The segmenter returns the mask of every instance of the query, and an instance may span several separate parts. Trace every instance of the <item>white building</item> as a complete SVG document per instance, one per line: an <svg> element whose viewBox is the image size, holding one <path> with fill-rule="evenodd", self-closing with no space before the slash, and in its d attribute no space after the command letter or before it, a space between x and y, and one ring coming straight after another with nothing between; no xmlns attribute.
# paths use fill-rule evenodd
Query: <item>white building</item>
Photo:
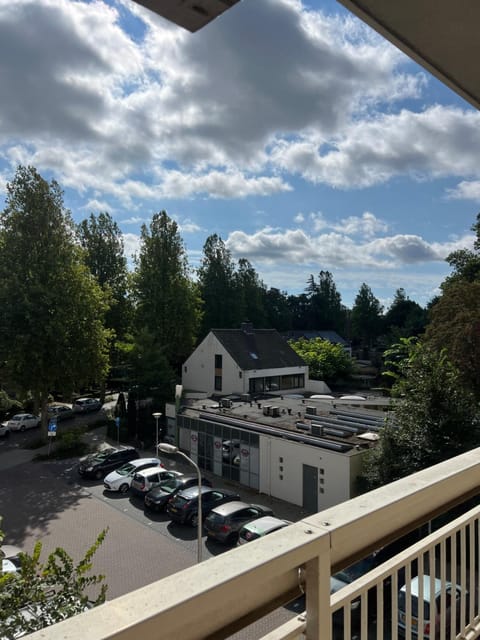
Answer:
<svg viewBox="0 0 480 640"><path fill-rule="evenodd" d="M250 323L244 323L240 329L212 329L183 365L182 374L182 386L185 391L203 392L207 395L251 394L252 396L267 392L283 392L304 391L308 375L308 367L301 358L274 329L254 329Z"/></svg>

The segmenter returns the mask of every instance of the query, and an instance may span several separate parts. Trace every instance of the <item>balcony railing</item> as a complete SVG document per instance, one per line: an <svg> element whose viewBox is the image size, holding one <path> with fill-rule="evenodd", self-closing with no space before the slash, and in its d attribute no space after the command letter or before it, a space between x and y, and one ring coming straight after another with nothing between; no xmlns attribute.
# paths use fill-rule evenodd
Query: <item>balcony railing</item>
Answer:
<svg viewBox="0 0 480 640"><path fill-rule="evenodd" d="M263 636L263 640L352 638L396 640L402 634L407 640L421 638L465 638L472 640L480 636L479 599L479 507L471 509L335 593L330 594L330 576L454 507L479 494L480 474L480 448L472 451L300 521L266 537L247 544L111 601L97 608L32 635L31 639L68 640L114 640L156 640L160 639L190 640L226 638L305 592L305 611ZM428 609L418 605L438 588L437 615L433 615L435 603ZM405 589L399 606L399 589L404 583ZM417 581L419 585L417 599L412 595Z"/></svg>

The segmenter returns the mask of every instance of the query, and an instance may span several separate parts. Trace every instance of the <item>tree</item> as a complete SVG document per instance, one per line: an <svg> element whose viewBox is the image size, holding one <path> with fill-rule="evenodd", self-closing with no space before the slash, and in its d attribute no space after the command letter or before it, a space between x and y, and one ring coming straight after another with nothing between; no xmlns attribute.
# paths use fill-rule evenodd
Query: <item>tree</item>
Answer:
<svg viewBox="0 0 480 640"><path fill-rule="evenodd" d="M289 344L302 358L309 367L309 377L313 379L331 382L348 377L352 371L352 362L350 356L341 345L332 343L326 340L319 338L311 339L301 338L297 340L290 340Z"/></svg>
<svg viewBox="0 0 480 640"><path fill-rule="evenodd" d="M306 292L309 302L308 314L306 320L307 324L303 328L309 329L330 330L334 330L343 333L345 328L346 316L346 311L341 301L341 296L336 287L332 274L328 271L321 270L319 275L317 284L312 274L310 277L307 284Z"/></svg>
<svg viewBox="0 0 480 640"><path fill-rule="evenodd" d="M32 555L21 553L21 566L19 572L0 575L0 626L3 638L15 638L31 633L82 612L88 607L97 606L105 601L107 586L102 575L90 575L93 556L103 542L107 532L106 528L99 535L94 543L79 562L75 563L64 549L58 548L50 554L44 564L40 560L42 546L41 542L37 542ZM92 599L93 587L99 587L96 597ZM0 543L4 535L0 530Z"/></svg>
<svg viewBox="0 0 480 640"><path fill-rule="evenodd" d="M438 351L445 349L449 358L459 370L463 384L474 393L476 397L480 400L480 280L472 282L459 279L450 282L443 290L443 294L431 309L430 314L430 322L426 330L425 341Z"/></svg>
<svg viewBox="0 0 480 640"><path fill-rule="evenodd" d="M479 429L476 403L472 394L462 386L459 372L449 360L444 349L441 353L415 338L403 339L385 353L390 374L395 381L391 391L397 399L395 410L386 427L380 431L380 438L377 446L366 454L361 482L364 488L372 489L438 463L469 450L478 443Z"/></svg>
<svg viewBox="0 0 480 640"><path fill-rule="evenodd" d="M383 308L378 300L373 294L370 288L367 284L363 283L355 299L354 305L351 311L351 328L352 338L364 348L369 349L380 334L382 325L382 319Z"/></svg>
<svg viewBox="0 0 480 640"><path fill-rule="evenodd" d="M395 294L394 300L392 304L385 315L385 326L390 335L390 343L395 343L401 338L406 338L421 335L424 331L428 320L427 311L418 304L408 298L404 289L399 287Z"/></svg>
<svg viewBox="0 0 480 640"><path fill-rule="evenodd" d="M248 260L243 258L238 261L238 269L236 275L238 295L241 301L241 317L245 320L249 320L256 328L264 328L266 323L266 317L264 305L265 286L260 280L257 273Z"/></svg>
<svg viewBox="0 0 480 640"><path fill-rule="evenodd" d="M470 229L475 232L476 236L473 250L463 249L458 250L448 255L446 259L453 269L453 273L449 276L443 284L442 288L456 282L460 281L474 282L480 280L480 213L478 213L476 221Z"/></svg>
<svg viewBox="0 0 480 640"><path fill-rule="evenodd" d="M277 288L270 288L264 292L264 304L266 315L266 328L274 328L280 332L289 330L292 326L292 316L290 307L288 301L288 297L286 293L281 291Z"/></svg>
<svg viewBox="0 0 480 640"><path fill-rule="evenodd" d="M241 302L238 295L235 271L235 266L230 253L223 241L216 233L208 237L203 248L203 257L198 273L200 293L203 304L203 318L201 335L205 336L212 328L234 328L238 326L241 315Z"/></svg>
<svg viewBox="0 0 480 640"><path fill-rule="evenodd" d="M128 297L128 279L127 262L124 253L123 235L117 224L106 211L97 215L92 214L77 226L77 235L84 252L84 259L90 271L95 277L102 288L110 296L110 305L106 317L106 326L114 331L115 338L122 339L130 328L132 311L130 301Z"/></svg>
<svg viewBox="0 0 480 640"><path fill-rule="evenodd" d="M170 366L177 371L182 363L190 354L194 346L200 317L198 297L196 287L188 277L188 266L186 252L175 221L169 218L167 212L163 211L154 215L149 227L143 224L141 232L141 245L134 280L135 295L137 304L135 325L138 333L145 331L155 339L156 344L164 353Z"/></svg>
<svg viewBox="0 0 480 640"><path fill-rule="evenodd" d="M108 347L109 333L104 327L104 318L107 307L103 292L82 261L81 251L75 243L73 225L70 214L64 207L62 191L55 181L48 183L31 167L19 167L12 182L7 185L6 206L0 217L0 354L9 383L25 394L31 391L37 408L42 407L43 436L47 432L46 409L49 393L53 390L63 391L67 395L79 387L103 380L108 370Z"/></svg>

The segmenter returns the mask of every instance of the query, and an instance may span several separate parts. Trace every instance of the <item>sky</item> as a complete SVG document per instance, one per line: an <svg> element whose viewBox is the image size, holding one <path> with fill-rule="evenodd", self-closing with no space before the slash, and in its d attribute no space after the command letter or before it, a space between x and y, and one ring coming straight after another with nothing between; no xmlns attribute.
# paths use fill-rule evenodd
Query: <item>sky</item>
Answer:
<svg viewBox="0 0 480 640"><path fill-rule="evenodd" d="M58 180L76 223L103 210L109 212L122 230L128 258L138 251L141 225L148 225L154 213L164 210L177 222L193 270L199 267L206 238L215 232L224 240L234 259L248 258L266 285L295 295L304 292L309 275L329 270L344 303L350 309L363 282L388 310L398 288L424 307L433 297L450 269L444 258L454 250L473 247L473 227L480 202L480 113L332 0L243 0L197 33L190 33L129 0L0 0L0 209L4 206L5 188L19 164L34 166L44 178Z"/></svg>

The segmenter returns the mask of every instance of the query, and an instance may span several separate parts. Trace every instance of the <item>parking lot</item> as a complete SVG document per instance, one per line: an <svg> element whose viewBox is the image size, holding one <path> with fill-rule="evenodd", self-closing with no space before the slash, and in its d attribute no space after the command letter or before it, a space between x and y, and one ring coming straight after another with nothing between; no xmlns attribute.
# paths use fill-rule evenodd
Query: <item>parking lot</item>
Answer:
<svg viewBox="0 0 480 640"><path fill-rule="evenodd" d="M197 530L191 526L172 523L165 514L151 514L144 512L142 501L127 494L112 493L104 490L102 481L81 479L76 470L77 460L35 462L31 460L34 451L22 448L30 437L39 437L35 429L27 432L12 434L8 441L0 440L0 516L4 517L1 527L5 534L5 543L14 544L28 552L32 551L36 540L42 540L44 558L59 545L78 560L91 545L100 531L108 526L108 535L94 558L94 572L105 574L108 587L107 599L112 599L195 564L197 560ZM268 505L281 517L293 520L301 517L301 510L293 505L240 488L240 493L246 501ZM229 552L229 548L207 540L205 535L202 541L203 561L220 553ZM167 467L191 473L190 466L163 457ZM282 609L271 615L277 623L292 617L292 611ZM89 434L93 444L99 445L105 439L103 430ZM259 637L252 627L251 636L246 631L237 637ZM216 479L215 486L233 487Z"/></svg>

